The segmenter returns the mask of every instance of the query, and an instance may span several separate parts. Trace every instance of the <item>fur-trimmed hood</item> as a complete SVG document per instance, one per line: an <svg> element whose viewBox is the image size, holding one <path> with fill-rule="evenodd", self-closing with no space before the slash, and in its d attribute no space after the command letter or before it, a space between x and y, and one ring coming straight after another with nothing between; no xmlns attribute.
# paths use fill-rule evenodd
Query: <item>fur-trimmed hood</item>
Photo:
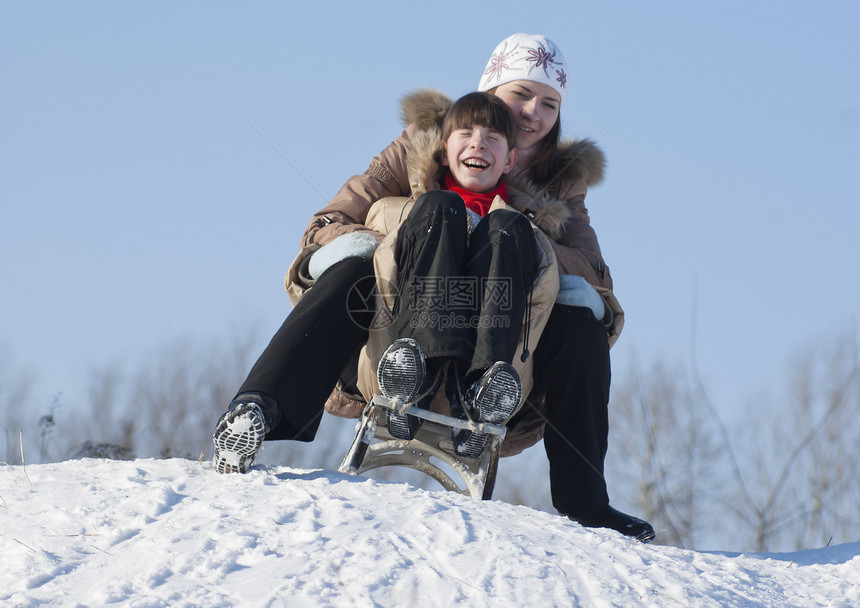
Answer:
<svg viewBox="0 0 860 608"><path fill-rule="evenodd" d="M573 213L560 193L565 193L576 184L584 183L586 187L597 185L603 180L605 164L604 154L596 144L589 139L577 140L566 140L559 142L557 155L554 162L560 169L550 183L538 183L528 178L512 181L505 179L515 190L511 195L510 205L527 214L551 238L558 238ZM430 89L420 89L402 98L400 117L405 126L413 125L417 128L410 141L407 157L408 174L413 196L417 197L428 190L439 188L443 172L438 156L441 145L441 126L447 112L453 104L452 100L440 92Z"/></svg>

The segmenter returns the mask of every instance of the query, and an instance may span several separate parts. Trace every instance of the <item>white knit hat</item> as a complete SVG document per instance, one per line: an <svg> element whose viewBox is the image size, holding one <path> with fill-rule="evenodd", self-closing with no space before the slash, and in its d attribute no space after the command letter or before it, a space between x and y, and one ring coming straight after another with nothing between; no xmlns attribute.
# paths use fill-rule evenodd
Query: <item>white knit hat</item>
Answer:
<svg viewBox="0 0 860 608"><path fill-rule="evenodd" d="M510 36L501 42L495 49L484 71L478 87L478 91L486 91L506 83L517 80L526 80L546 84L558 92L563 102L567 89L567 79L566 62L559 48L551 40L544 36L519 33Z"/></svg>

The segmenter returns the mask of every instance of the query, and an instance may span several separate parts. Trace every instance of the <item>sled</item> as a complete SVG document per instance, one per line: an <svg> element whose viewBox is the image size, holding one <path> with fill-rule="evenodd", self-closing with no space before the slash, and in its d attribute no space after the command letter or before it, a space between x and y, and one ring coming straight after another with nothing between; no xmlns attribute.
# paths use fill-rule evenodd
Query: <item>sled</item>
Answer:
<svg viewBox="0 0 860 608"><path fill-rule="evenodd" d="M387 430L387 412L395 408L383 395L376 395L367 405L359 419L355 437L339 468L340 472L358 475L377 468L391 466L401 466L411 468L430 476L442 485L445 489L478 499L488 500L492 498L501 447L507 428L503 425L468 421L412 406L406 408L401 412L424 419L423 423L412 440L405 440L392 437ZM451 433L454 428L490 434L490 441L480 457L472 459L462 457L454 452Z"/></svg>

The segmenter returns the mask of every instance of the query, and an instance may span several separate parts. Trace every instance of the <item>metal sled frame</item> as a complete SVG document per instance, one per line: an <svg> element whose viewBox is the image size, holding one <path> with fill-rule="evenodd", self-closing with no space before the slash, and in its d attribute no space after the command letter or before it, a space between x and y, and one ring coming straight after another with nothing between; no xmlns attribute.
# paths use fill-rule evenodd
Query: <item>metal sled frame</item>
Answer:
<svg viewBox="0 0 860 608"><path fill-rule="evenodd" d="M422 418L424 422L413 440L395 439L388 434L386 425L387 411L395 409L384 396L377 395L368 404L360 417L355 437L338 471L357 475L376 468L388 466L402 466L421 471L438 481L445 489L476 498L488 500L492 497L498 465L501 445L506 432L505 425L467 421L411 406L402 411L407 414ZM452 428L465 429L490 434L490 442L479 458L471 459L460 456L454 452L451 437ZM439 466L434 461L443 463L461 479L466 488L461 488L449 471Z"/></svg>

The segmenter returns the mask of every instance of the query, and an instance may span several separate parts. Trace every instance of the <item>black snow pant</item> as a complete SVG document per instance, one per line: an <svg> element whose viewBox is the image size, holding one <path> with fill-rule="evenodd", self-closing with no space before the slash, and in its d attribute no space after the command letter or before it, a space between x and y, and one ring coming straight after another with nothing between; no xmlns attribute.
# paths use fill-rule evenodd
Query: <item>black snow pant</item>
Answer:
<svg viewBox="0 0 860 608"><path fill-rule="evenodd" d="M270 427L265 440L291 439L312 442L318 428L326 400L344 369L366 342L373 317L375 280L372 260L352 256L335 264L325 271L289 315L256 362L237 394L258 393L264 397L263 409Z"/></svg>
<svg viewBox="0 0 860 608"><path fill-rule="evenodd" d="M447 358L461 362L467 377L478 375L497 361L513 362L528 305L528 296L538 268L538 248L531 224L522 214L509 210L496 210L486 215L467 237L466 206L458 194L448 191L430 191L419 197L401 229L395 253L398 269L399 296L395 304L392 323L388 328L390 343L399 338L409 337L418 341L426 358Z"/></svg>
<svg viewBox="0 0 860 608"><path fill-rule="evenodd" d="M534 354L534 394L544 393L547 410L544 444L550 467L551 494L554 507L562 514L574 516L588 516L599 512L610 503L604 476L604 463L608 442L608 406L611 376L609 349L605 326L594 317L591 309L555 304Z"/></svg>

